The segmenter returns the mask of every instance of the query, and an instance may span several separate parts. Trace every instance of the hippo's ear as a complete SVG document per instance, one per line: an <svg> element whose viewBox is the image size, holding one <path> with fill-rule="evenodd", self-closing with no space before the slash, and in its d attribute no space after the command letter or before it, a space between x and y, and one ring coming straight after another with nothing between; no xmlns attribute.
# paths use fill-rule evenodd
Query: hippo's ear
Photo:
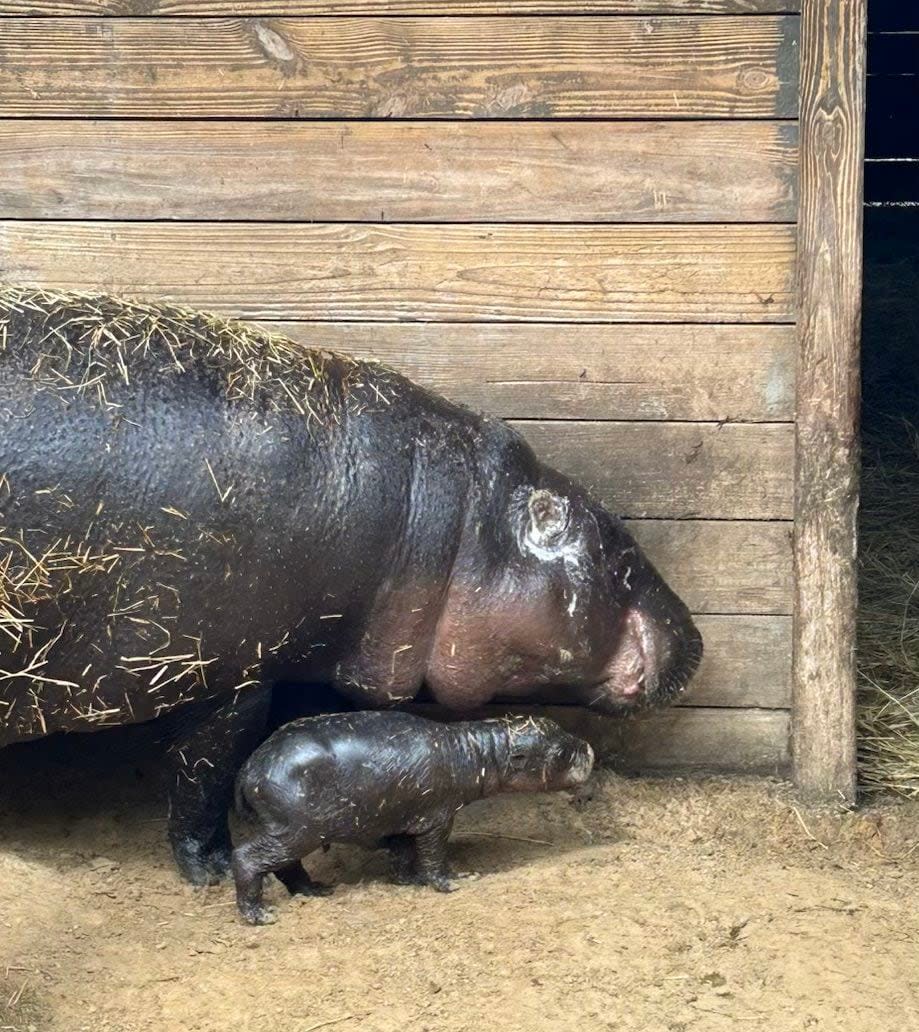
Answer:
<svg viewBox="0 0 919 1032"><path fill-rule="evenodd" d="M527 538L539 547L549 547L558 543L566 531L569 521L569 503L566 499L544 489L532 491L528 500L528 514L529 520L526 533Z"/></svg>

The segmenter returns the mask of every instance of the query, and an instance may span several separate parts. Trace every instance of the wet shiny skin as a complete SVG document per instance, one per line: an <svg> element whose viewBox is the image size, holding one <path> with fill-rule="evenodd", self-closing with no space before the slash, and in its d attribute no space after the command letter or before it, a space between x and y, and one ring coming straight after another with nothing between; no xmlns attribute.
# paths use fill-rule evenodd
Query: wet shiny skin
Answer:
<svg viewBox="0 0 919 1032"><path fill-rule="evenodd" d="M392 851L397 879L431 886L441 892L453 889L446 866L447 842L456 812L465 804L503 792L536 792L578 788L590 776L594 757L590 746L545 718L521 717L443 724L400 712L359 712L305 718L285 725L257 749L241 770L236 787L237 809L255 825L253 831L232 855L238 906L243 919L256 925L273 919L262 903L263 876L274 872L291 892L316 895L330 890L313 883L299 861L311 852L331 842L348 842L370 847L383 846Z"/></svg>

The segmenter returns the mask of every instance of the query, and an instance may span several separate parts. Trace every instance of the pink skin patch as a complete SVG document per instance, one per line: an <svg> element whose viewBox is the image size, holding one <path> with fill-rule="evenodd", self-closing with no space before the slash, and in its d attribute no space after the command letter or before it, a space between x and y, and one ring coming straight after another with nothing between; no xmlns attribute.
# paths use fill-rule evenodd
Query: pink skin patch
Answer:
<svg viewBox="0 0 919 1032"><path fill-rule="evenodd" d="M610 701L626 705L633 704L644 695L649 680L653 680L659 668L659 645L652 624L639 609L629 609L625 617L621 640L614 656L604 671L603 693Z"/></svg>

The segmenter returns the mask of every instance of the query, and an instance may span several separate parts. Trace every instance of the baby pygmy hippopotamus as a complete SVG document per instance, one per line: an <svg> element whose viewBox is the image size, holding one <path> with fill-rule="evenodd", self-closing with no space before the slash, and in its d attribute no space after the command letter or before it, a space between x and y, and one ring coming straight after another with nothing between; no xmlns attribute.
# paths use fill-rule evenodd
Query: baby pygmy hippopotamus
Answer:
<svg viewBox="0 0 919 1032"><path fill-rule="evenodd" d="M313 850L335 841L390 849L397 881L429 885L440 891L451 891L445 850L455 814L464 804L502 792L537 792L576 788L586 781L593 767L592 748L547 718L517 717L443 724L402 712L369 711L325 715L300 719L283 726L254 752L237 776L236 809L256 823L256 834L234 850L232 864L240 913L247 922L258 925L274 919L262 902L263 876L273 872L292 894L326 894L333 889L313 883L300 861Z"/></svg>

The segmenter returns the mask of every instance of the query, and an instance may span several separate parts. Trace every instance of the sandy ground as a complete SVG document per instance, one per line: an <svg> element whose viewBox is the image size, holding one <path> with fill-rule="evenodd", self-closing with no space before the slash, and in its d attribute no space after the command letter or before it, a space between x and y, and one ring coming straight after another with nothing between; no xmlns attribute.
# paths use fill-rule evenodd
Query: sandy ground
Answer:
<svg viewBox="0 0 919 1032"><path fill-rule="evenodd" d="M919 808L901 803L838 815L797 812L787 787L770 781L625 780L604 772L596 780L593 799L578 808L566 796L500 798L463 812L452 847L456 867L480 873L452 895L390 885L381 855L340 848L310 861L314 875L340 884L332 898L291 901L272 883L280 920L266 928L238 924L227 884L198 892L181 884L173 872L164 839L163 805L154 774L155 754L133 757L115 735L105 751L97 734L65 748L46 743L0 753L0 1030L80 1032L307 1032L325 1027L340 1032L448 1032L470 1030L701 1032L735 1029L899 1032L919 1028L919 888L917 882Z"/></svg>

